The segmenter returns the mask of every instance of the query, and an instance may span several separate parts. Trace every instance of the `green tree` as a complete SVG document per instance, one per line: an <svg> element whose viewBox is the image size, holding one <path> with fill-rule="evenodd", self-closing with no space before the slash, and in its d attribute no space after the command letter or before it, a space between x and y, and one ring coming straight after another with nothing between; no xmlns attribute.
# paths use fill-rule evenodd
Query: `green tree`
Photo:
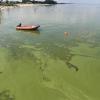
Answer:
<svg viewBox="0 0 100 100"><path fill-rule="evenodd" d="M10 1L6 0L7 5L9 2Z"/></svg>
<svg viewBox="0 0 100 100"><path fill-rule="evenodd" d="M57 4L57 2L53 0L45 0L45 3L50 4Z"/></svg>
<svg viewBox="0 0 100 100"><path fill-rule="evenodd" d="M33 0L32 1L32 3L35 3L37 1Z"/></svg>
<svg viewBox="0 0 100 100"><path fill-rule="evenodd" d="M4 2L2 1L4 0L0 0L0 3Z"/></svg>
<svg viewBox="0 0 100 100"><path fill-rule="evenodd" d="M30 0L22 0L22 3L30 2Z"/></svg>

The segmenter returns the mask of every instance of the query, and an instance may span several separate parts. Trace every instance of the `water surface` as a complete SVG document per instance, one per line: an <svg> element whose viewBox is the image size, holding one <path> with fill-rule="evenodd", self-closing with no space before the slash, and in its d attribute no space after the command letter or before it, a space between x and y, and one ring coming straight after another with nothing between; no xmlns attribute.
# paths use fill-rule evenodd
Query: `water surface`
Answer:
<svg viewBox="0 0 100 100"><path fill-rule="evenodd" d="M100 5L87 5L71 4L69 5L53 5L48 6L36 5L32 7L24 7L9 9L4 10L0 11L0 100L9 100L9 98L12 100L70 100L100 100L100 85L99 87L100 81L100 26L99 20L100 16ZM42 26L36 31L19 31L15 29L16 25L21 22L25 25L39 24ZM64 32L70 32L66 37L64 34Z"/></svg>

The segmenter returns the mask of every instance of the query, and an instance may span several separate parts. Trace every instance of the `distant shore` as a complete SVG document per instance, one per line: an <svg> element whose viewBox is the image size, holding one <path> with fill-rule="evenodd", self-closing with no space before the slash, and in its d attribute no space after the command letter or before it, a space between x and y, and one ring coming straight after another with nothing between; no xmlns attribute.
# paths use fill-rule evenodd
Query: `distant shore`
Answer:
<svg viewBox="0 0 100 100"><path fill-rule="evenodd" d="M0 10L3 10L16 7L29 7L35 6L39 5L37 6L42 5L52 5L50 4L16 4L13 6L6 6L0 5ZM71 3L57 3L60 4L73 4Z"/></svg>
<svg viewBox="0 0 100 100"><path fill-rule="evenodd" d="M20 7L30 7L40 5L51 5L49 4L17 4L13 6L4 6L0 5L0 10L9 9L9 8Z"/></svg>
<svg viewBox="0 0 100 100"><path fill-rule="evenodd" d="M52 5L50 4L16 4L18 8L19 7L28 7L40 5Z"/></svg>
<svg viewBox="0 0 100 100"><path fill-rule="evenodd" d="M0 4L0 10L6 10L4 9L14 8L16 6L1 6Z"/></svg>
<svg viewBox="0 0 100 100"><path fill-rule="evenodd" d="M37 4L17 4L13 6L4 6L0 5L0 10L3 10L16 7L31 7ZM40 5L40 4L39 3L39 5Z"/></svg>

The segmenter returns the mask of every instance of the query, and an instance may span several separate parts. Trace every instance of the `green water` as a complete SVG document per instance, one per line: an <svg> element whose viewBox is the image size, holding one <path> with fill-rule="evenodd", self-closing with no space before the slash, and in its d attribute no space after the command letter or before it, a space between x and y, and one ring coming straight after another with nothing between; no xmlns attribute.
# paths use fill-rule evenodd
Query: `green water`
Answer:
<svg viewBox="0 0 100 100"><path fill-rule="evenodd" d="M73 4L69 5L63 5L45 6L41 6L37 5L32 7L28 7L8 9L0 11L0 100L99 100L100 98L100 58L100 21L99 23L100 15L100 5L84 5ZM24 24L39 24L42 26L36 31L18 31L14 28L20 21ZM68 36L64 37L64 32L69 32Z"/></svg>

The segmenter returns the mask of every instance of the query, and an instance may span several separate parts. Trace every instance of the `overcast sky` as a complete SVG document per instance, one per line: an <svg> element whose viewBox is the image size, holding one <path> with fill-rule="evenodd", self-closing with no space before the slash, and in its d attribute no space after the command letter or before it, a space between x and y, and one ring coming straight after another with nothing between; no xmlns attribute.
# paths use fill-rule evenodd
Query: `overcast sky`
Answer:
<svg viewBox="0 0 100 100"><path fill-rule="evenodd" d="M64 2L68 2L81 3L100 3L100 0L56 0L54 1ZM45 1L43 0L38 0L41 1Z"/></svg>

